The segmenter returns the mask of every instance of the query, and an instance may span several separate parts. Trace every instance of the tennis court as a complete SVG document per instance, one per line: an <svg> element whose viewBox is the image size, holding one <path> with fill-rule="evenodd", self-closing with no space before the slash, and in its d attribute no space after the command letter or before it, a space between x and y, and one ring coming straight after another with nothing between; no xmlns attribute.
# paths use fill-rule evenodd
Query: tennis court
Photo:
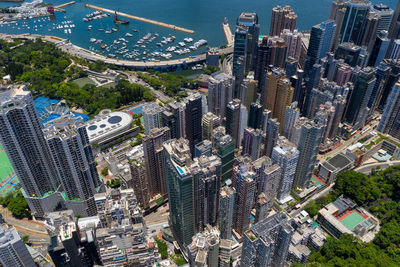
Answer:
<svg viewBox="0 0 400 267"><path fill-rule="evenodd" d="M345 227L352 231L356 226L365 220L361 215L354 211L352 213L342 219L341 222Z"/></svg>

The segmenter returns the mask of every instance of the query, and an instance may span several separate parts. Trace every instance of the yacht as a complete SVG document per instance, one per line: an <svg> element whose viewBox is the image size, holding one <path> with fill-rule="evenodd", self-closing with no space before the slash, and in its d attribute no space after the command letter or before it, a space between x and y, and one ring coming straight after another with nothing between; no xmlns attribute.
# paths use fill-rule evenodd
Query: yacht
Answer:
<svg viewBox="0 0 400 267"><path fill-rule="evenodd" d="M129 33L126 33L125 36L128 37L132 37L133 35Z"/></svg>

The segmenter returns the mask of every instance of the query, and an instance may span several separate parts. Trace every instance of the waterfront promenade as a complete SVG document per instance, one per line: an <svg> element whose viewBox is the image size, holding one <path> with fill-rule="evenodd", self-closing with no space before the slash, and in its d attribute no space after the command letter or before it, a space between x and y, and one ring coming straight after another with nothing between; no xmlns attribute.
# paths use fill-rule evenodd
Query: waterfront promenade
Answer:
<svg viewBox="0 0 400 267"><path fill-rule="evenodd" d="M159 61L134 61L112 58L101 55L70 43L68 40L52 36L44 36L28 34L16 35L4 34L0 34L0 38L5 39L29 39L34 40L38 38L54 43L59 48L66 53L92 61L100 60L105 62L105 63L136 70L145 70L149 69L164 70L180 68L184 69L206 61L206 53L195 56L180 59L176 59ZM233 53L233 47L226 47L228 48L219 49L219 55Z"/></svg>

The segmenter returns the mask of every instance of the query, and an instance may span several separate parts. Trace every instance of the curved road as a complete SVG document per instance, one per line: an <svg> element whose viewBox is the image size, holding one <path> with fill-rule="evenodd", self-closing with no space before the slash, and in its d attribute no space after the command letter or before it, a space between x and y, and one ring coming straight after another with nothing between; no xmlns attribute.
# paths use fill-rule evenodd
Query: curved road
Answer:
<svg viewBox="0 0 400 267"><path fill-rule="evenodd" d="M379 166L380 166L381 170L383 170L391 166L393 166L400 165L400 160L395 160L397 161L393 161L383 162L373 163L361 166L354 169L355 171L366 174L369 174L372 170L373 169Z"/></svg>

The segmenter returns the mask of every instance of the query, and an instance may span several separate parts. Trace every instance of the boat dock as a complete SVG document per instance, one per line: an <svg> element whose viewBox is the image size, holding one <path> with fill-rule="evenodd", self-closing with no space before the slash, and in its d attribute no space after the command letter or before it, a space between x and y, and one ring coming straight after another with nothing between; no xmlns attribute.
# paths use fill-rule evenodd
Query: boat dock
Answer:
<svg viewBox="0 0 400 267"><path fill-rule="evenodd" d="M231 30L230 26L226 19L225 20L222 24L222 26L225 38L227 42L227 46L229 47L233 46L234 42L234 37Z"/></svg>
<svg viewBox="0 0 400 267"><path fill-rule="evenodd" d="M85 8L86 7L94 9L113 14L117 13L118 16L120 16L140 21L152 24L171 29L184 32L186 33L193 34L195 33L195 31L188 29L180 27L170 24L168 24L161 22L132 15L120 12L117 12L113 10L100 7L88 4L85 4Z"/></svg>

